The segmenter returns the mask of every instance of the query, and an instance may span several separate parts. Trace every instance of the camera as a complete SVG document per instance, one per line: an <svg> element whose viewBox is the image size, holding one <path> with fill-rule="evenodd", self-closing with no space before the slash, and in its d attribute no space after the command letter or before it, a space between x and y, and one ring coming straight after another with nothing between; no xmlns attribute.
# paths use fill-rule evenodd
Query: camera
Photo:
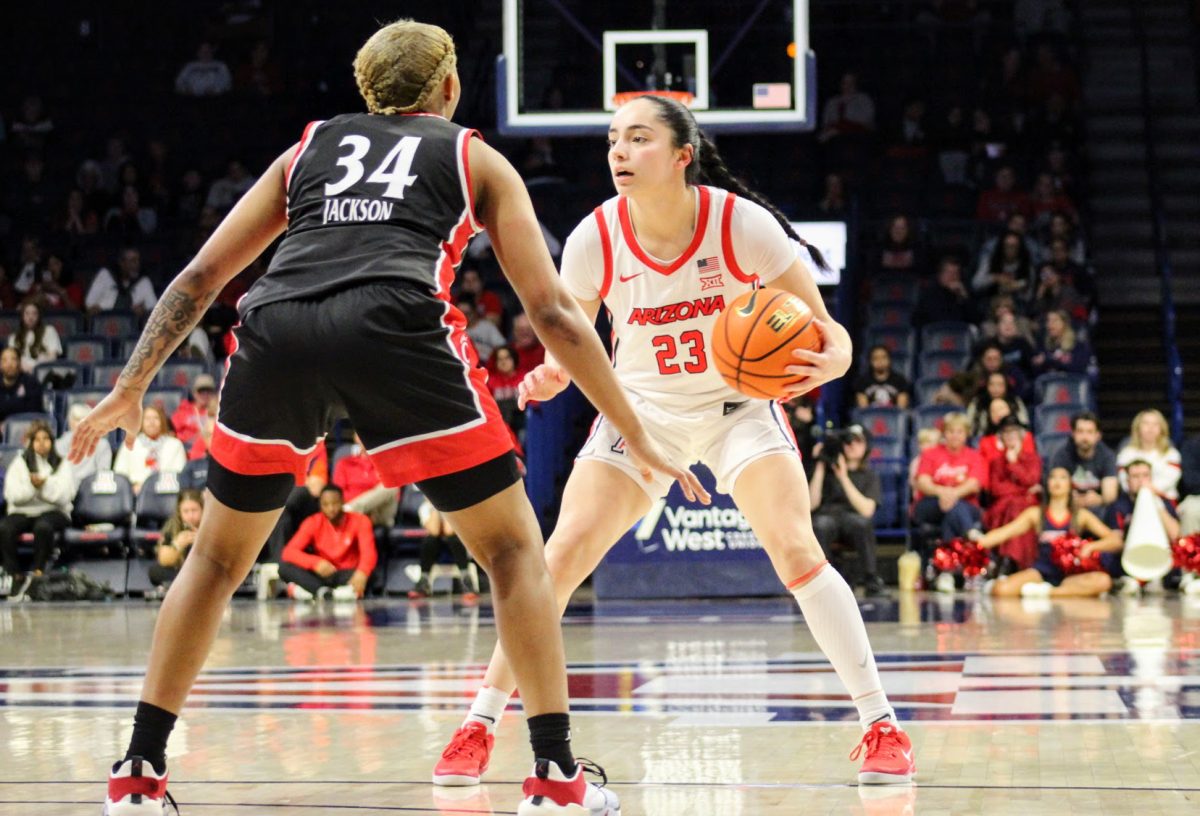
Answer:
<svg viewBox="0 0 1200 816"><path fill-rule="evenodd" d="M860 438L867 442L869 438L866 431L861 425L855 424L845 428L837 429L830 427L825 430L822 440L822 448L817 457L818 461L825 462L828 467L832 467L844 453L846 445L853 440Z"/></svg>

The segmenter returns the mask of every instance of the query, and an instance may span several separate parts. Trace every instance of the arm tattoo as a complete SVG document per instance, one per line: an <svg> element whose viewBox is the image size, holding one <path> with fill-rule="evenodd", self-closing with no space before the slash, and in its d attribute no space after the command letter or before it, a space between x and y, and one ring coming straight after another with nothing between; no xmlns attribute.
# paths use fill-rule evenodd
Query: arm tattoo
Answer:
<svg viewBox="0 0 1200 816"><path fill-rule="evenodd" d="M176 279L155 306L129 361L124 368L116 386L125 389L145 390L158 370L170 355L191 332L219 292L213 291L197 296L185 291Z"/></svg>

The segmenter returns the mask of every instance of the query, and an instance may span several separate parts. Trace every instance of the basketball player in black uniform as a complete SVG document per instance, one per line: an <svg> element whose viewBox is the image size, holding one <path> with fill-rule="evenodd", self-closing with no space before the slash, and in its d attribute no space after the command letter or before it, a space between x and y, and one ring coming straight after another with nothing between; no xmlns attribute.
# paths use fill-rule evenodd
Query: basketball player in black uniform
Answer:
<svg viewBox="0 0 1200 816"><path fill-rule="evenodd" d="M206 512L190 556L162 605L128 754L111 772L105 816L163 816L167 795L166 739L217 634L223 610L253 563L331 417L345 413L354 423L386 485L417 483L491 576L500 641L517 667L536 760L519 814L620 813L615 795L584 781L570 750L565 662L555 601L543 558L539 527L521 485L510 440L448 291L468 240L486 224L499 259L544 343L601 411L619 428L647 476L653 468L679 480L687 494L707 498L693 474L666 461L644 430L619 388L594 329L559 281L520 178L499 154L450 120L460 95L452 39L440 28L402 20L376 31L356 56L355 75L369 111L308 124L300 142L281 155L234 209L160 299L115 388L77 428L70 456L76 462L91 453L100 437L118 427L136 435L146 390L163 362L189 333L223 286L287 230L266 274L243 299L211 449Z"/></svg>

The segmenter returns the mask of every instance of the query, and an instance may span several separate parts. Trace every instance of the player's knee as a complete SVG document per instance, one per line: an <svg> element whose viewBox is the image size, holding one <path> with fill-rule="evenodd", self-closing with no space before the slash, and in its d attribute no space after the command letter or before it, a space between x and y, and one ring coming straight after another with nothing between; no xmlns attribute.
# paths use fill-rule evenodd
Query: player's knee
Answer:
<svg viewBox="0 0 1200 816"><path fill-rule="evenodd" d="M825 561L826 557L811 524L796 521L790 524L781 524L776 529L765 531L759 536L760 542L777 562L781 557L785 562L788 574L803 574Z"/></svg>
<svg viewBox="0 0 1200 816"><path fill-rule="evenodd" d="M487 573L494 586L501 587L506 585L516 577L520 571L541 560L540 549L534 546L534 542L523 536L513 535L495 535L472 543L472 552L476 559Z"/></svg>
<svg viewBox="0 0 1200 816"><path fill-rule="evenodd" d="M235 556L224 550L206 545L202 539L194 545L185 564L193 569L200 569L204 571L204 579L207 585L213 586L216 593L231 596L244 580L250 566L244 564Z"/></svg>

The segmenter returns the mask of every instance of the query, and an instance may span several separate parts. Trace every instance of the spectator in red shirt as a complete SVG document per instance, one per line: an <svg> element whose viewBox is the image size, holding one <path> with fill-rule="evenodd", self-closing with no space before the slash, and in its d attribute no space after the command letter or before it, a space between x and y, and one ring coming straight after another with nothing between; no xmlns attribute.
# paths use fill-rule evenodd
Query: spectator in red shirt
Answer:
<svg viewBox="0 0 1200 816"><path fill-rule="evenodd" d="M1048 229L1053 215L1061 214L1068 218L1070 223L1078 222L1078 214L1073 202L1066 194L1056 188L1053 176L1047 172L1042 172L1037 177L1032 194L1029 199L1030 207L1036 229Z"/></svg>
<svg viewBox="0 0 1200 816"><path fill-rule="evenodd" d="M176 437L187 447L189 460L203 458L206 454L215 424L217 403L217 392L215 380L210 374L202 373L196 377L192 384L192 396L190 400L183 400L171 417L172 424L176 430Z"/></svg>
<svg viewBox="0 0 1200 816"><path fill-rule="evenodd" d="M545 362L545 350L534 331L528 318L523 312L514 317L512 327L512 346L516 352L519 363L518 370L522 376Z"/></svg>
<svg viewBox="0 0 1200 816"><path fill-rule="evenodd" d="M976 215L977 220L988 222L1006 222L1015 212L1028 216L1030 209L1029 200L1025 193L1017 189L1015 172L1011 166L1002 166L996 171L994 187L981 193L978 201Z"/></svg>
<svg viewBox="0 0 1200 816"><path fill-rule="evenodd" d="M952 413L945 417L943 423L944 442L923 452L919 461L917 473L917 487L920 496L913 511L913 520L919 524L941 525L942 540L946 541L966 536L969 530L981 527L979 495L988 486L988 473L983 459L979 452L966 446L969 429L968 421L964 413Z"/></svg>
<svg viewBox="0 0 1200 816"><path fill-rule="evenodd" d="M307 461L305 481L293 489L275 527L264 546L265 560L274 563L280 562L286 543L294 536L302 522L310 516L320 511L319 498L329 481L328 456L325 441L321 439Z"/></svg>
<svg viewBox="0 0 1200 816"><path fill-rule="evenodd" d="M1022 428L1024 423L1011 398L1007 396L999 396L988 399L986 413L981 422L976 424L976 430L981 436L978 443L978 449L989 471L994 460L1004 457L1007 449L1001 436L1001 432L1008 420L1013 417ZM1031 454L1035 453L1035 446L1031 435L1026 435L1022 449Z"/></svg>
<svg viewBox="0 0 1200 816"><path fill-rule="evenodd" d="M352 452L338 460L334 468L332 483L344 491L347 511L367 515L376 526L390 527L394 524L398 506L399 489L384 486L373 464L365 451L360 437L355 433Z"/></svg>
<svg viewBox="0 0 1200 816"><path fill-rule="evenodd" d="M322 491L320 499L321 512L306 519L284 549L279 572L280 578L288 583L288 595L295 600L310 601L330 594L335 601L343 600L352 601L363 596L371 573L376 566L377 554L371 521L364 515L344 510L342 489L330 484Z"/></svg>
<svg viewBox="0 0 1200 816"><path fill-rule="evenodd" d="M487 385L496 401L504 421L515 431L520 431L523 427L523 414L517 406L518 388L524 377L519 365L519 356L511 346L507 345L495 349L487 365L488 373Z"/></svg>
<svg viewBox="0 0 1200 816"><path fill-rule="evenodd" d="M1038 505L1041 492L1042 463L1033 442L1033 438L1016 416L1009 415L1000 422L998 433L980 441L981 452L993 448L999 452L989 460L988 487L992 502L984 514L983 519L986 529L995 529L1015 520L1026 508ZM1037 534L1030 532L1011 539L999 547L1000 555L1014 562L1002 571L1008 573L1031 567L1037 556Z"/></svg>
<svg viewBox="0 0 1200 816"><path fill-rule="evenodd" d="M478 270L471 268L462 270L459 276L459 291L471 293L474 297L477 312L498 327L502 322L504 310L502 301L496 293L485 289L484 282Z"/></svg>

